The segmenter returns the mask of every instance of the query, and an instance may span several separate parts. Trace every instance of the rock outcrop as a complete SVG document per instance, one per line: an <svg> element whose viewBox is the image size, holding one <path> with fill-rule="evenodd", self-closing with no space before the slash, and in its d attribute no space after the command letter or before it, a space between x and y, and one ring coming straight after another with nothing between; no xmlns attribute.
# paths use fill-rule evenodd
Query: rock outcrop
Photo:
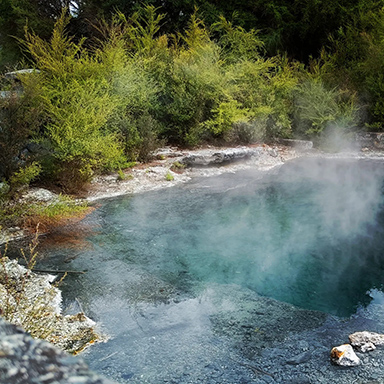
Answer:
<svg viewBox="0 0 384 384"><path fill-rule="evenodd" d="M350 335L349 336L349 340L351 345L355 348L362 352L366 352L374 350L379 345L384 345L384 335L372 332L365 331L361 332L356 332Z"/></svg>
<svg viewBox="0 0 384 384"><path fill-rule="evenodd" d="M34 339L19 328L6 322L0 318L0 382L10 384L23 384L27 383L42 384L52 383L59 384L113 384L115 383L92 372L81 358L71 356L43 340Z"/></svg>
<svg viewBox="0 0 384 384"><path fill-rule="evenodd" d="M56 346L71 353L76 354L96 341L102 341L107 339L94 330L95 323L81 312L73 315L63 315L61 311L61 291L55 286L51 284L56 276L35 273L18 264L16 260L11 260L4 256L0 261L0 308L4 318L12 323L22 327L34 337L47 340Z"/></svg>
<svg viewBox="0 0 384 384"><path fill-rule="evenodd" d="M248 158L253 157L259 157L264 150L260 147L256 148L244 147L239 148L233 148L221 150L205 150L197 151L196 153L185 156L181 161L184 164L191 167L196 166L207 166L218 165L224 163L231 162Z"/></svg>
<svg viewBox="0 0 384 384"><path fill-rule="evenodd" d="M355 139L357 144L360 148L373 148L381 150L384 149L384 134L381 132L358 132L360 133L356 133Z"/></svg>
<svg viewBox="0 0 384 384"><path fill-rule="evenodd" d="M313 148L313 142L311 141L306 140L288 139L279 139L278 142L280 144L295 148L295 149L303 151L305 151L309 150Z"/></svg>

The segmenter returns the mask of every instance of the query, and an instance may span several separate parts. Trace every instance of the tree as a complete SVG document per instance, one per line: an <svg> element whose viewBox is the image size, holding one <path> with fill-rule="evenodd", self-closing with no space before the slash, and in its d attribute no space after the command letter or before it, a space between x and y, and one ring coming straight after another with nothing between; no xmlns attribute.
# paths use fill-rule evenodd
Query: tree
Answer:
<svg viewBox="0 0 384 384"><path fill-rule="evenodd" d="M15 63L23 56L16 38L24 37L24 29L26 25L43 39L48 39L50 36L55 23L58 18L61 14L63 9L67 9L67 12L77 12L81 1L67 0L0 0L0 69Z"/></svg>

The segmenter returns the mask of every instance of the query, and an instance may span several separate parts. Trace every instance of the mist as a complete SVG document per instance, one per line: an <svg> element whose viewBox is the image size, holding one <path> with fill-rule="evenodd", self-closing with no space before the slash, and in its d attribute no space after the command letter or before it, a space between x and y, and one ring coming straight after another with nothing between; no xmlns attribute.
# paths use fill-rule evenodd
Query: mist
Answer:
<svg viewBox="0 0 384 384"><path fill-rule="evenodd" d="M137 258L160 277L180 286L188 287L188 280L241 285L250 288L258 293L307 308L345 315L352 314L360 304L369 302L371 298L365 293L371 288L381 288L382 281L378 272L384 265L381 255L384 251L381 241L383 230L382 192L384 173L381 163L372 161L312 158L304 158L285 164L277 173L266 176L252 171L206 179L178 188L153 194L149 193L133 198L122 211L120 204L114 228L125 228L127 240L121 240L120 244L133 243L134 255L129 256ZM153 260L157 268L153 271Z"/></svg>
<svg viewBox="0 0 384 384"><path fill-rule="evenodd" d="M297 159L269 172L245 171L197 180L172 188L106 200L84 221L97 226L97 232L87 231L87 237L90 247L68 247L68 254L75 257L71 262L71 269L88 271L82 275L70 275L64 280L63 294L67 301L79 301L85 312L103 324L111 340L92 347L87 357L92 369L107 373L122 382L160 382L176 376L175 382L184 382L187 371L191 382L198 382L204 373L202 382L209 382L218 367L226 367L217 382L250 382L254 379L253 372L237 362L256 363L264 370L270 369L272 360L277 361L279 382L286 382L287 372L292 366L292 377L298 374L297 365L286 364L301 348L314 348L311 372L321 372L321 381L348 382L351 371L341 371L329 365L324 379L323 370L329 362L329 347L357 329L368 329L381 333L383 316L384 226L383 191L384 170L381 161L314 158ZM64 250L53 244L49 259L62 269L66 268ZM249 373L238 372L239 367ZM307 373L308 366L302 365Z"/></svg>

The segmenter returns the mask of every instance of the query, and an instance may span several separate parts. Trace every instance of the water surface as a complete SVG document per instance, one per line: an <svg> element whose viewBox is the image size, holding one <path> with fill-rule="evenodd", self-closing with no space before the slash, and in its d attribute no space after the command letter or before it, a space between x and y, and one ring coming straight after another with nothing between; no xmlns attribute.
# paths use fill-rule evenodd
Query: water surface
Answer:
<svg viewBox="0 0 384 384"><path fill-rule="evenodd" d="M332 330L340 329L339 319L331 316L346 317L351 324L368 324L380 331L381 321L372 321L369 303L380 303L384 274L384 225L383 192L384 169L382 162L355 160L300 159L289 163L270 174L249 171L198 180L176 188L105 200L78 230L89 229L82 241L64 242L54 248L47 245L43 251L49 257L44 263L71 269L88 270L86 275L68 277L63 288L67 304L79 301L86 313L103 324L104 330L112 336L110 342L92 347L85 355L91 367L121 382L230 383L267 382L271 369L265 357L278 345L287 344L280 367L275 368L273 381L284 382L281 372L287 373L286 363L292 335L302 334L299 338L305 345L294 352L309 350L307 339L318 340L319 359L328 361L329 340L338 339ZM316 382L321 382L322 374L313 370L312 374L302 373L307 380L314 375Z"/></svg>

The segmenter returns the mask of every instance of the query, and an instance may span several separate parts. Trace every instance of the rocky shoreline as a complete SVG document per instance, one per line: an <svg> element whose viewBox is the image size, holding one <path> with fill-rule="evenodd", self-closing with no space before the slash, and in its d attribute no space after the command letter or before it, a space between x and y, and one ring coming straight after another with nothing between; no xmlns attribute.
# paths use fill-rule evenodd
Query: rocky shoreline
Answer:
<svg viewBox="0 0 384 384"><path fill-rule="evenodd" d="M285 162L302 157L308 157L380 159L384 159L384 152L370 147L357 150L334 153L326 153L303 144L308 142L291 140L289 143L270 145L263 144L257 145L226 148L210 147L192 150L181 150L175 147L166 147L158 150L154 155L156 160L146 164L139 164L132 168L125 170L123 180L118 173L99 176L92 181L85 199L90 202L98 200L127 194L143 192L175 186L195 178L215 176L225 173L234 173L241 170L252 169L263 171L268 171L274 168L282 166Z"/></svg>
<svg viewBox="0 0 384 384"><path fill-rule="evenodd" d="M125 178L123 180L116 174L98 176L92 181L86 199L91 202L101 199L127 194L138 193L175 186L198 177L207 177L252 168L266 171L282 164L289 160L299 157L306 153L287 146L279 145L270 146L266 145L226 148L209 147L195 150L183 150L173 147L168 147L158 150L154 155L155 160L147 164L139 164L132 168L124 171Z"/></svg>
<svg viewBox="0 0 384 384"><path fill-rule="evenodd" d="M164 147L154 153L154 160L148 163L140 163L119 173L96 176L90 184L87 191L77 198L81 201L85 200L92 203L102 199L172 187L189 181L194 178L214 176L224 173L233 173L241 170L253 168L262 171L266 171L279 166L290 160L315 152L305 149L281 145L270 145L259 145L232 147L207 147L202 149L188 150L181 150L175 147ZM45 189L39 188L31 188L22 198L46 204L57 200L57 195ZM20 240L30 234L17 226L13 228L4 228L0 230L0 245L15 240Z"/></svg>

